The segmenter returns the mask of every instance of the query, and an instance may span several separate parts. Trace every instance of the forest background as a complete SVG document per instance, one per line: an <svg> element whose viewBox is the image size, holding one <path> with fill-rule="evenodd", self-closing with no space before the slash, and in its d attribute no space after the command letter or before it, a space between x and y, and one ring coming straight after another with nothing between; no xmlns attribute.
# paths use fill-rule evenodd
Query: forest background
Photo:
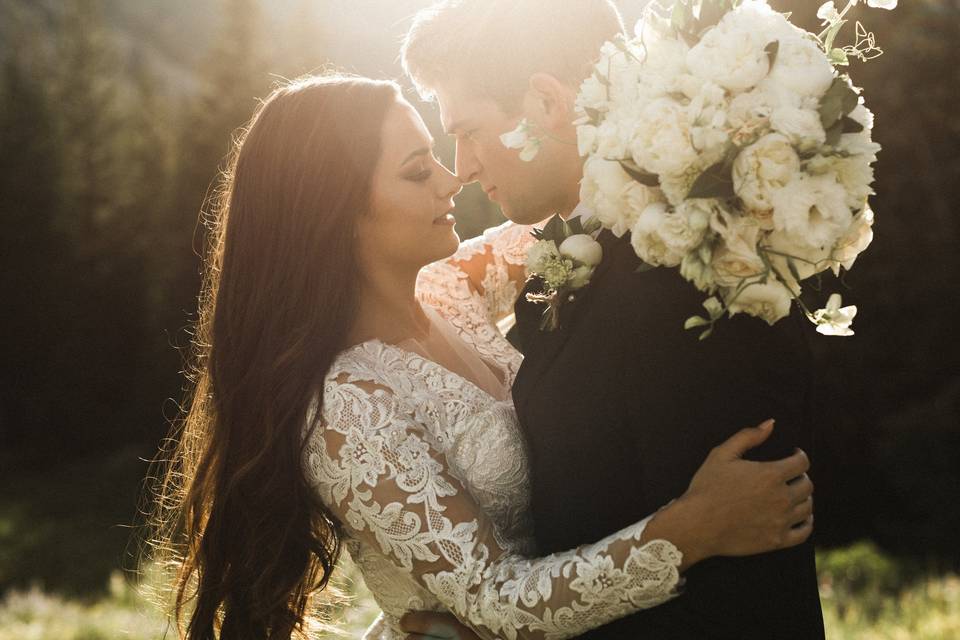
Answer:
<svg viewBox="0 0 960 640"><path fill-rule="evenodd" d="M195 316L204 228L199 217L234 134L276 82L330 67L403 82L396 51L410 18L427 0L0 0L0 337L0 639L154 637L156 619L131 585L138 568L136 534L148 460L154 457L184 394L183 361ZM822 588L833 637L949 637L960 632L960 543L960 341L956 336L960 181L960 0L903 0L895 11L855 10L887 53L865 65L856 61L849 70L878 117L874 137L884 147L877 166L875 241L843 282L845 302L860 307L853 338L816 341L820 424L814 456ZM458 230L464 239L503 219L474 185L458 197ZM816 31L816 1L770 0L804 26ZM434 106L417 103L450 166L453 143L442 135ZM637 20L645 1L620 0L628 25Z"/></svg>

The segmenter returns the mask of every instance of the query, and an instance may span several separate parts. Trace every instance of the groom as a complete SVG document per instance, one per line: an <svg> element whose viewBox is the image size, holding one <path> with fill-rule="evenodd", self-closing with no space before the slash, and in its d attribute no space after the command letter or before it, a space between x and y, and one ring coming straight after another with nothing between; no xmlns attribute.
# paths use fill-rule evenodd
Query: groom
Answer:
<svg viewBox="0 0 960 640"><path fill-rule="evenodd" d="M539 330L542 307L526 300L526 293L541 291L542 282L531 279L516 305L517 323L510 336L526 356L512 392L529 448L536 542L541 555L566 550L598 539L637 520L682 494L709 450L740 429L772 416L778 420L773 437L751 457L771 460L792 454L796 447L811 451L810 394L811 366L805 340L806 327L797 313L771 327L743 314L719 324L711 337L700 342L696 331L683 331L684 319L702 312L702 295L673 269L642 270L628 239L603 231L598 238L605 254L590 284L562 303L559 330ZM583 162L577 151L573 104L580 83L586 78L603 42L622 32L622 21L608 0L447 0L419 13L404 42L403 65L423 95L438 101L445 130L457 138L456 174L465 182L478 182L509 218L521 224L537 223L556 213L562 216L590 215L578 201ZM714 558L690 568L681 597L613 623L581 637L593 639L807 639L824 637L812 541L799 546L753 557ZM513 129L525 117L542 144L536 158L526 163L500 142L500 135Z"/></svg>

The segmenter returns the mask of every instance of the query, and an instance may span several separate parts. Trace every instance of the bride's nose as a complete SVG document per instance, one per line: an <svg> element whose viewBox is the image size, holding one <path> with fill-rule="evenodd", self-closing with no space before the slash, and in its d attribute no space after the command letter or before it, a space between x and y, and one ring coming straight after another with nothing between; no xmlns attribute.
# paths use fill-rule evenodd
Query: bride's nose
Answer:
<svg viewBox="0 0 960 640"><path fill-rule="evenodd" d="M438 187L442 198L449 199L454 197L459 194L463 187L463 184L458 177L451 172L444 166L443 166Z"/></svg>

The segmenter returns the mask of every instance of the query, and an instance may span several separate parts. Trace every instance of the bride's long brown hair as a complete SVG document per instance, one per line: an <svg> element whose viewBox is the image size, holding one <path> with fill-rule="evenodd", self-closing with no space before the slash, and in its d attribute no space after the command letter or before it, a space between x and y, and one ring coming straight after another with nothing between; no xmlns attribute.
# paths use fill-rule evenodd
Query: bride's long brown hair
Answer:
<svg viewBox="0 0 960 640"><path fill-rule="evenodd" d="M154 547L163 562L174 571L174 607L179 637L191 640L275 640L306 636L313 594L326 586L341 549L337 521L311 494L301 470L301 456L310 403L322 400L323 378L345 341L356 311L358 289L353 247L356 218L367 210L373 171L379 157L382 123L399 94L394 83L342 76L323 76L298 80L274 91L262 104L237 141L213 207L204 280L188 373L192 387L188 407L159 459L163 465L154 508Z"/></svg>

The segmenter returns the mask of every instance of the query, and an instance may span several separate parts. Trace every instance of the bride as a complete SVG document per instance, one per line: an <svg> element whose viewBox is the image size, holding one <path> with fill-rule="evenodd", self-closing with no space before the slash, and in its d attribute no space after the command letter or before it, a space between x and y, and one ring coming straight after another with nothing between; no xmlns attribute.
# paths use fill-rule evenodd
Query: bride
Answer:
<svg viewBox="0 0 960 640"><path fill-rule="evenodd" d="M688 491L656 513L587 546L540 558L531 543L527 460L509 391L521 357L500 334L494 322L509 312L521 283L529 229L508 223L460 246L451 213L461 185L435 158L427 128L393 83L337 76L307 78L278 89L261 106L235 149L217 207L197 330L191 406L176 433L160 498L158 546L176 552L176 616L181 636L192 640L306 637L312 627L311 594L328 583L342 546L347 548L383 612L366 637L387 640L405 638L399 619L410 610L449 611L483 638L571 638L617 618L682 596L682 572L709 556L754 554L803 542L812 532L812 490L804 453L770 463L747 462L740 455L768 437L773 422L742 431L715 449L692 479Z"/></svg>

